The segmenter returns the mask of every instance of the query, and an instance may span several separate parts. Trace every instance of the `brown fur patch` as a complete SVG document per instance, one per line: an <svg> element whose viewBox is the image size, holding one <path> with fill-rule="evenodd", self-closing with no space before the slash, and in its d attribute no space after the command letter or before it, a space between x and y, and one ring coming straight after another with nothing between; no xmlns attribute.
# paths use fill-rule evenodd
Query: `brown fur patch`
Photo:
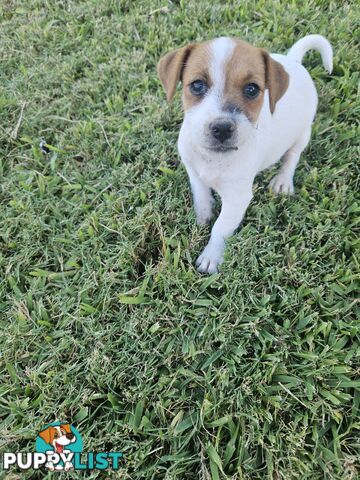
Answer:
<svg viewBox="0 0 360 480"><path fill-rule="evenodd" d="M61 424L60 427L61 431L62 429L65 430L66 433L72 433L71 427L70 424Z"/></svg>
<svg viewBox="0 0 360 480"><path fill-rule="evenodd" d="M234 39L236 44L233 52L226 65L224 95L224 104L233 105L245 113L245 114L250 121L255 122L257 118L263 103L263 97L266 86L265 73L265 66L262 54L259 48L254 47L247 43L238 39ZM256 83L260 88L260 94L254 99L248 99L243 92L243 88L250 83Z"/></svg>
<svg viewBox="0 0 360 480"><path fill-rule="evenodd" d="M187 110L193 106L201 102L202 98L192 95L189 89L190 84L196 80L203 80L208 86L210 88L212 84L212 80L210 74L211 52L211 40L197 45L192 51L187 60L186 67L183 72L183 91L182 98L184 110Z"/></svg>
<svg viewBox="0 0 360 480"><path fill-rule="evenodd" d="M263 102L265 89L269 89L270 110L273 114L277 102L285 92L288 86L288 75L284 69L279 63L272 59L268 53L263 49L258 48L238 39L233 39L236 43L233 53L226 66L226 76L224 94L225 105L235 106L246 114L250 121L255 122L260 112ZM252 99L247 98L243 92L244 87L250 83L256 83L260 88L260 93L256 98Z"/></svg>
<svg viewBox="0 0 360 480"><path fill-rule="evenodd" d="M57 431L55 427L51 426L46 429L40 432L39 431L39 435L46 443L51 444L52 444L53 440L54 440L55 434Z"/></svg>

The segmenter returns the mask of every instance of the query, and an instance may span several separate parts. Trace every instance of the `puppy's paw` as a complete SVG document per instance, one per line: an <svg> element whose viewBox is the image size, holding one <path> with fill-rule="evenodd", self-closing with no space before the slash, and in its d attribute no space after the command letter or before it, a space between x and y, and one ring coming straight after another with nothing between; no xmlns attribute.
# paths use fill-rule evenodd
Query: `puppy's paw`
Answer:
<svg viewBox="0 0 360 480"><path fill-rule="evenodd" d="M278 173L280 174L274 176L270 182L269 185L269 189L276 195L280 193L289 194L293 194L294 192L294 187L292 177L282 173Z"/></svg>
<svg viewBox="0 0 360 480"><path fill-rule="evenodd" d="M196 261L196 265L199 272L210 275L218 271L218 266L223 262L222 250L220 250L213 248L208 245L203 251Z"/></svg>

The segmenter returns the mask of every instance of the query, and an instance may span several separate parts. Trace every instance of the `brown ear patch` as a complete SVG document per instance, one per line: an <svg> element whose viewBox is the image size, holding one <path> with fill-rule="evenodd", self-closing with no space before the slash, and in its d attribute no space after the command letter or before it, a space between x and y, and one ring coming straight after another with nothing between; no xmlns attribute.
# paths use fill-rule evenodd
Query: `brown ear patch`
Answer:
<svg viewBox="0 0 360 480"><path fill-rule="evenodd" d="M271 58L267 51L263 50L262 51L265 64L265 77L266 87L269 91L269 96L270 110L272 114L274 113L276 104L284 94L288 88L289 80L289 76L282 65L278 62Z"/></svg>
<svg viewBox="0 0 360 480"><path fill-rule="evenodd" d="M182 73L188 58L195 45L196 44L190 44L186 46L170 52L161 58L157 66L158 75L165 89L168 102L173 98L177 84L182 78Z"/></svg>
<svg viewBox="0 0 360 480"><path fill-rule="evenodd" d="M63 428L66 432L67 433L72 433L70 424L61 424L60 427Z"/></svg>
<svg viewBox="0 0 360 480"><path fill-rule="evenodd" d="M56 430L54 427L51 426L46 429L41 431L40 431L38 435L47 443L51 445L54 438L54 434Z"/></svg>

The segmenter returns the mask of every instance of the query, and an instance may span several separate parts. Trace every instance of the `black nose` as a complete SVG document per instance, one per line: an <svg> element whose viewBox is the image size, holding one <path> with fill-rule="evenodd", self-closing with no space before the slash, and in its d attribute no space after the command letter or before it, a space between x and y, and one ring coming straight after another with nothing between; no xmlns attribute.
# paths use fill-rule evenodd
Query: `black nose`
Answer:
<svg viewBox="0 0 360 480"><path fill-rule="evenodd" d="M234 121L230 120L221 120L211 123L210 126L209 126L212 136L222 143L224 142L231 137L235 129L235 125Z"/></svg>
<svg viewBox="0 0 360 480"><path fill-rule="evenodd" d="M70 432L71 433L66 433L66 438L70 440L72 440L74 438L74 434Z"/></svg>

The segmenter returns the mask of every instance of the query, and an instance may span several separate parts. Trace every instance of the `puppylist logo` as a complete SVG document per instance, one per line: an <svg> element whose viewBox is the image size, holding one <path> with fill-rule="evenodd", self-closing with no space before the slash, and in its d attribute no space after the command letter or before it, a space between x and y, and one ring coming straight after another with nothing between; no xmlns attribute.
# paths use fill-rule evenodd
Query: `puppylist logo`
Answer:
<svg viewBox="0 0 360 480"><path fill-rule="evenodd" d="M83 442L80 434L74 426L68 423L62 422L53 422L42 429L38 434L36 439L35 452L21 452L13 453L7 452L3 454L3 469L8 470L13 467L17 467L23 470L27 470L32 469L37 470L44 467L50 471L93 470L104 470L108 469L115 470L119 470L120 466L120 461L123 456L121 452L93 452L83 453Z"/></svg>

